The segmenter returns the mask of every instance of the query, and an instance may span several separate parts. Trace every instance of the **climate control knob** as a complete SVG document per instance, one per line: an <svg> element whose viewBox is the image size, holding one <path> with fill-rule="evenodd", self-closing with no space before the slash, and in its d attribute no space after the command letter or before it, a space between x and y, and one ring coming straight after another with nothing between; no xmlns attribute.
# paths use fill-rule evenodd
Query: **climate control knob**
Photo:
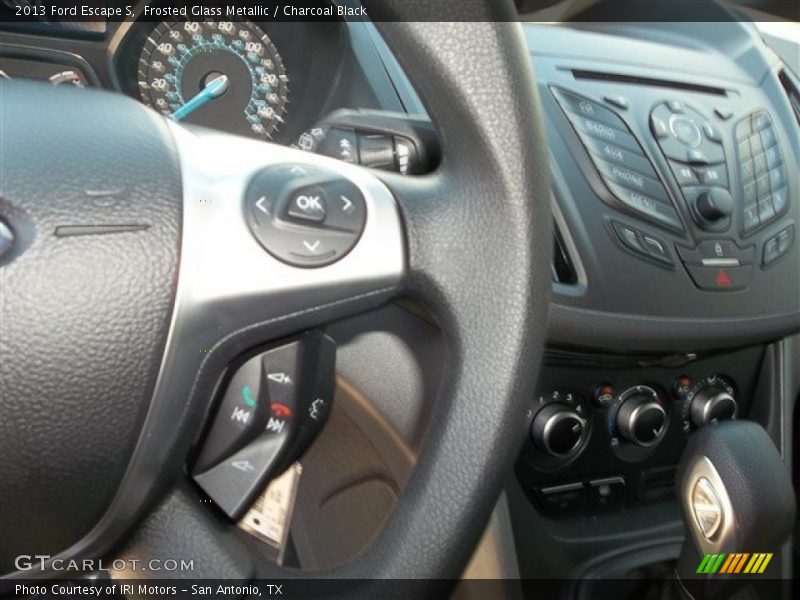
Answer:
<svg viewBox="0 0 800 600"><path fill-rule="evenodd" d="M587 421L568 407L562 404L551 404L541 409L536 415L531 426L531 435L536 446L541 450L555 457L562 458L568 458L580 449L587 431Z"/></svg>
<svg viewBox="0 0 800 600"><path fill-rule="evenodd" d="M689 414L692 424L696 427L701 427L722 420L729 420L735 418L737 411L737 406L730 384L718 377L713 377L701 382L699 387L691 394L689 410Z"/></svg>
<svg viewBox="0 0 800 600"><path fill-rule="evenodd" d="M659 442L666 430L667 420L667 413L659 401L658 394L650 388L643 386L631 389L622 394L622 401L617 416L617 428L622 437L628 441L643 447L652 446Z"/></svg>

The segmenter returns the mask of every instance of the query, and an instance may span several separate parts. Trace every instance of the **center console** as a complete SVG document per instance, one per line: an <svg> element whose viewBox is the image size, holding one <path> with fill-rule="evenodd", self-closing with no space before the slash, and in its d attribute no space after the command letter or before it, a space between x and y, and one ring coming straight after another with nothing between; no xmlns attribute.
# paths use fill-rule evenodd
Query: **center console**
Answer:
<svg viewBox="0 0 800 600"><path fill-rule="evenodd" d="M582 356L579 364L572 355L550 351L529 415L530 432L516 466L516 473L530 499L540 511L554 518L589 516L618 512L654 502L674 499L674 481L676 466L689 437L693 431L719 421L747 417L758 378L763 348L754 347L745 350L704 356L674 356L665 358Z"/></svg>
<svg viewBox="0 0 800 600"><path fill-rule="evenodd" d="M575 553L600 539L632 538L666 520L651 517L663 507L675 507L675 467L692 433L724 419L758 419L776 407L758 405L770 399L757 393L768 344L800 329L800 255L796 231L800 218L800 116L792 106L797 92L780 62L769 53L752 27L742 23L660 23L656 25L611 23L576 26L527 25L525 29L546 118L554 199L556 256L548 351L536 395L530 401L528 436L515 467L516 480L527 504L556 539L573 538Z"/></svg>

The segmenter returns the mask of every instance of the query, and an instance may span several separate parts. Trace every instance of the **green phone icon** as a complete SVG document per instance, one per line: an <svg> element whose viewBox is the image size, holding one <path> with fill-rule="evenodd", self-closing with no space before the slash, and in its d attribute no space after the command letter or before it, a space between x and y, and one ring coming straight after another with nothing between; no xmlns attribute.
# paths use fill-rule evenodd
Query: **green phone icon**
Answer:
<svg viewBox="0 0 800 600"><path fill-rule="evenodd" d="M242 389L241 393L245 403L247 406L252 408L256 406L256 400L249 386L245 385Z"/></svg>

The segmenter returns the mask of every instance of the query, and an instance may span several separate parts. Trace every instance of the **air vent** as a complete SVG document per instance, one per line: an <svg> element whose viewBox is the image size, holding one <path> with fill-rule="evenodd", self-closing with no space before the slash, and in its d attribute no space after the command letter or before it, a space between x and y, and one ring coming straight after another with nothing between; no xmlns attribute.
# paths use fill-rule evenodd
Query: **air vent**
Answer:
<svg viewBox="0 0 800 600"><path fill-rule="evenodd" d="M800 91L795 83L790 76L785 70L781 70L778 75L780 81L786 93L798 122L800 125Z"/></svg>
<svg viewBox="0 0 800 600"><path fill-rule="evenodd" d="M573 285L577 283L577 274L557 225L554 222L554 250L552 268L553 282L568 285Z"/></svg>
<svg viewBox="0 0 800 600"><path fill-rule="evenodd" d="M721 96L727 96L726 89L710 86L652 78L632 76L610 73L573 69L572 73L576 80L588 80L603 81L668 88L716 95Z"/></svg>

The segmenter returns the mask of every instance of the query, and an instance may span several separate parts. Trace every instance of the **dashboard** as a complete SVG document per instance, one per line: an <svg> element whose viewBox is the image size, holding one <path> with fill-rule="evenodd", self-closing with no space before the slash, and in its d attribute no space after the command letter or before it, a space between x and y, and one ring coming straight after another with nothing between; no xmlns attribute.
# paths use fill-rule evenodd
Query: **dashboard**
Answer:
<svg viewBox="0 0 800 600"><path fill-rule="evenodd" d="M121 22L75 23L32 23L4 24L0 37L0 77L42 80L55 85L69 85L80 88L102 88L116 90L186 124L202 126L289 145L330 110L343 107L396 110L403 107L386 74L375 29L370 23L335 20L308 22L294 21L288 22L167 17L162 20L153 17L153 7L166 5L160 2L138 2L132 18ZM211 92L214 79L218 85L215 96Z"/></svg>
<svg viewBox="0 0 800 600"><path fill-rule="evenodd" d="M569 565L618 548L626 539L631 545L680 540L682 528L674 500L674 471L690 433L718 419L745 418L762 422L783 451L790 436L796 356L778 341L800 329L800 168L798 76L767 51L752 28L740 23L721 24L711 36L701 23L621 24L603 23L592 27L527 24L524 29L543 106L549 144L555 221L552 306L547 355L538 393L530 401L530 431L516 465L511 504L524 576L566 572L560 557L539 552L559 543ZM0 31L1 77L40 79L55 85L113 89L185 122L289 145L327 114L339 108L371 108L422 114L422 105L374 28L366 22L286 23L133 19L106 27L80 31L26 30Z"/></svg>

